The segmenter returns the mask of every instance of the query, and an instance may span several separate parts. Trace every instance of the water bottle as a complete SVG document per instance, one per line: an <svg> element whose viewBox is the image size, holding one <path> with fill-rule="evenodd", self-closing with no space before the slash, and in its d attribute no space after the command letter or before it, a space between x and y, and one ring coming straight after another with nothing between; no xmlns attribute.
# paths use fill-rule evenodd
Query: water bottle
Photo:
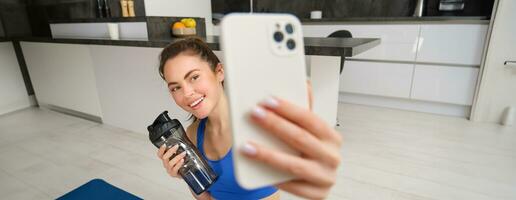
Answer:
<svg viewBox="0 0 516 200"><path fill-rule="evenodd" d="M171 120L168 115L168 111L164 111L156 118L152 124L147 127L150 141L158 148L165 144L167 150L171 148L175 145L179 145L178 149L173 156L178 155L183 152L186 151L183 165L178 172L183 179L189 186L195 194L199 195L205 191L217 180L218 176L214 171L207 163L207 161L203 158L198 150L187 137L184 129L180 122L176 119Z"/></svg>

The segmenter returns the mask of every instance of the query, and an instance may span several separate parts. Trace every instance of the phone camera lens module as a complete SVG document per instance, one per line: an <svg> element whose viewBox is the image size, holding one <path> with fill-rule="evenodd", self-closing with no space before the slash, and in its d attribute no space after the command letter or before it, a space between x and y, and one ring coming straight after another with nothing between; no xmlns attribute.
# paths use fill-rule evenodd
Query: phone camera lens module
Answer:
<svg viewBox="0 0 516 200"><path fill-rule="evenodd" d="M293 31L293 26L291 24L287 24L285 27L286 32L290 34L292 34L294 30Z"/></svg>
<svg viewBox="0 0 516 200"><path fill-rule="evenodd" d="M294 40L292 39L288 39L286 44L288 49L292 50L295 49L296 44Z"/></svg>
<svg viewBox="0 0 516 200"><path fill-rule="evenodd" d="M278 31L276 32L275 32L273 36L275 41L277 42L281 42L283 39L284 38L283 33L282 33Z"/></svg>

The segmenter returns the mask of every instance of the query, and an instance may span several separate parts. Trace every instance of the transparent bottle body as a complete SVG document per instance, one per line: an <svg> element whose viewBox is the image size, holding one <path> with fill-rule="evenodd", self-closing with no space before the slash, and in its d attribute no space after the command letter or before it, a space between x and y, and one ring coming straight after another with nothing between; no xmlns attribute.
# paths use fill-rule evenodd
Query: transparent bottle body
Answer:
<svg viewBox="0 0 516 200"><path fill-rule="evenodd" d="M186 150L186 153L183 165L178 172L183 179L187 183L194 193L199 194L205 191L215 182L218 177L217 175L202 156L198 150L191 142L186 136L184 131L181 126L180 128L170 130L170 134L168 137L162 136L156 141L153 143L158 147L163 146L161 145L166 144L166 148L167 150L171 148L177 144L179 146L176 152L173 157L180 154Z"/></svg>

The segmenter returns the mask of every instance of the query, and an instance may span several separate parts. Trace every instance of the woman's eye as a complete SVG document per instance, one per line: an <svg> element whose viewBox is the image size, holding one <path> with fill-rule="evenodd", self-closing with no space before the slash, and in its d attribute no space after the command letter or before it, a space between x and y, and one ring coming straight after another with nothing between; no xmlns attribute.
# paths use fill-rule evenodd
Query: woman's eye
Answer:
<svg viewBox="0 0 516 200"><path fill-rule="evenodd" d="M191 79L193 80L197 80L199 77L199 75L194 75L194 77L193 75Z"/></svg>
<svg viewBox="0 0 516 200"><path fill-rule="evenodd" d="M180 89L180 87L174 87L170 89L173 93L174 92Z"/></svg>

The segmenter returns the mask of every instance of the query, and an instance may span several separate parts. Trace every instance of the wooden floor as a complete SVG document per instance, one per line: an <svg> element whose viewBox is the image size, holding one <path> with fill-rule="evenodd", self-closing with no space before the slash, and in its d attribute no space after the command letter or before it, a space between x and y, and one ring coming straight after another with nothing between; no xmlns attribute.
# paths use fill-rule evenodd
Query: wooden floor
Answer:
<svg viewBox="0 0 516 200"><path fill-rule="evenodd" d="M436 199L516 199L516 129L491 124L475 123L463 119L427 114L346 104L339 104L339 121L341 125L337 129L343 134L345 141L342 150L343 163L340 167L338 181L328 199L363 199L367 200L384 199L413 199L417 200ZM53 199L94 178L101 178L129 192L146 199L191 199L191 195L183 182L167 176L160 162L155 156L156 150L149 142L145 133L136 133L39 108L31 108L0 116L0 193L3 199ZM287 193L282 193L282 199L299 199Z"/></svg>

